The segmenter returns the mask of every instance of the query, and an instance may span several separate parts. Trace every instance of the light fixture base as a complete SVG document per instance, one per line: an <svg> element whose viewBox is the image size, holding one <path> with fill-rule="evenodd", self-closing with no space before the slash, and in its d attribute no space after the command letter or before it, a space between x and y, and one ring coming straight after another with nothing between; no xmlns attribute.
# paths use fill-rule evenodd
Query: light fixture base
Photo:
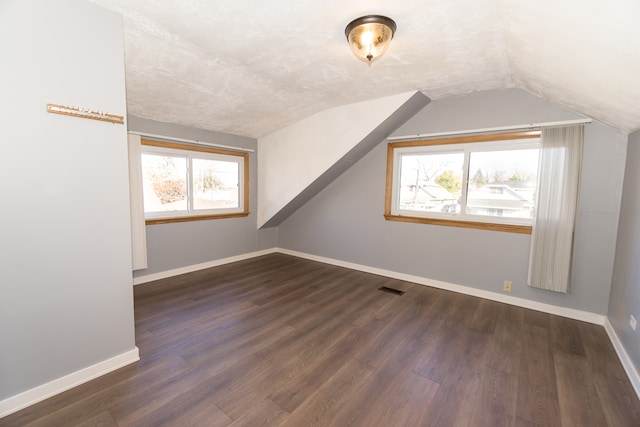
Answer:
<svg viewBox="0 0 640 427"><path fill-rule="evenodd" d="M349 40L349 33L355 28L361 25L368 24L380 24L385 25L390 28L392 33L391 38L392 38L396 31L397 26L394 20L385 16L381 15L367 15L355 19L348 24L345 29L345 35Z"/></svg>
<svg viewBox="0 0 640 427"><path fill-rule="evenodd" d="M351 49L356 57L369 65L383 55L389 47L390 42L393 38L397 27L395 21L385 16L379 15L368 15L355 19L348 24L345 29L345 33Z"/></svg>

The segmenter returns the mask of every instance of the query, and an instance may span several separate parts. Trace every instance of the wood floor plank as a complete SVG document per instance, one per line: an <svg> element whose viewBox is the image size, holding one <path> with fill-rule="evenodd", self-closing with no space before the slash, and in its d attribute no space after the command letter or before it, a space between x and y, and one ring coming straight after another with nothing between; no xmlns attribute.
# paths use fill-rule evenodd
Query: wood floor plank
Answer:
<svg viewBox="0 0 640 427"><path fill-rule="evenodd" d="M502 304L488 300L480 300L471 320L470 329L487 333L494 333L497 326Z"/></svg>
<svg viewBox="0 0 640 427"><path fill-rule="evenodd" d="M381 358L373 373L363 384L358 396L354 398L352 405L348 410L344 409L334 418L333 425L371 425L392 426L421 425L425 422L428 415L428 409L438 389L439 384L418 375L414 371L416 361L420 361L424 357L421 353L424 349L423 342L412 337L406 337L404 341L391 345L392 349L385 357Z"/></svg>
<svg viewBox="0 0 640 427"><path fill-rule="evenodd" d="M603 411L607 420L607 424L611 426L640 426L640 409L637 398L635 397L633 388L627 379L622 379L617 377L599 373L594 373L593 377L596 387L598 397L602 406Z"/></svg>
<svg viewBox="0 0 640 427"><path fill-rule="evenodd" d="M255 426L268 427L275 427L281 424L289 415L289 413L285 411L275 403L268 399L263 399L258 401L254 401L247 409L246 407L243 415L228 425L230 427L251 427Z"/></svg>
<svg viewBox="0 0 640 427"><path fill-rule="evenodd" d="M274 341L259 353L264 357L272 359L283 357L293 352L300 354L301 351L312 352L317 352L320 348L329 347L334 343L338 341L348 333L350 328L344 326L344 320L341 316L335 315L329 315L321 311L308 310L310 312L299 315L295 322L291 323L292 332ZM346 299L338 303L337 307L341 307L340 311L347 310L352 303Z"/></svg>
<svg viewBox="0 0 640 427"><path fill-rule="evenodd" d="M137 419L131 426L138 425L142 427L151 426L164 426L168 427L181 426L224 427L231 425L233 420L228 416L210 400L207 396L194 394L188 391L185 397L178 399L170 405L163 406L160 410L149 413L147 416ZM122 423L119 425L130 425Z"/></svg>
<svg viewBox="0 0 640 427"><path fill-rule="evenodd" d="M518 379L517 375L512 375L489 366L485 371L484 377L474 404L471 418L470 427L488 427L513 426L516 418L516 410Z"/></svg>
<svg viewBox="0 0 640 427"><path fill-rule="evenodd" d="M433 335L431 342L432 355L416 368L416 373L435 382L442 384L451 371L454 363L454 359L453 355L457 355L462 351L466 337L465 328L460 328L449 322L441 321L438 335Z"/></svg>
<svg viewBox="0 0 640 427"><path fill-rule="evenodd" d="M217 366L201 365L182 372L178 374L167 372L161 378L156 385L145 389L143 394L134 399L126 399L127 395L118 398L108 407L118 425L154 425L163 424L174 418L175 414L187 413L190 406L191 390L210 380L218 371ZM198 397L205 397L203 394Z"/></svg>
<svg viewBox="0 0 640 427"><path fill-rule="evenodd" d="M489 366L502 371L508 374L518 375L523 345L523 340L522 336L524 329L524 310L516 307L505 304L500 304L497 322L494 332L493 344L489 358Z"/></svg>
<svg viewBox="0 0 640 427"><path fill-rule="evenodd" d="M596 373L619 379L626 379L627 377L623 367L617 356L605 330L597 325L580 322L577 326L591 370Z"/></svg>
<svg viewBox="0 0 640 427"><path fill-rule="evenodd" d="M230 418L220 409L210 402L205 402L207 408L202 407L193 401L203 402L200 396L195 396L191 393L187 391L181 394L151 393L154 400L154 405L147 405L138 409L139 410L127 414L117 419L119 425L131 427L164 426L169 427L177 425L193 425L192 420L192 415L200 416L203 411L207 410L207 421L209 426L226 426L231 422Z"/></svg>
<svg viewBox="0 0 640 427"><path fill-rule="evenodd" d="M576 355L567 353L559 349L554 349L554 358L561 418L563 427L570 427L603 426L607 424L595 383L586 358Z"/></svg>
<svg viewBox="0 0 640 427"><path fill-rule="evenodd" d="M417 314L411 317L414 321L412 324L407 317L408 315L406 306L397 299L394 301L395 309L395 316L382 320L380 326L379 332L365 344L354 352L352 356L371 366L377 367L383 364L389 358L396 348L404 342L413 338L412 334L420 325L419 320L424 317ZM399 298L392 295L387 298ZM402 334L398 333L399 330L403 330Z"/></svg>
<svg viewBox="0 0 640 427"><path fill-rule="evenodd" d="M550 319L553 344L554 348L569 354L581 356L586 356L585 350L579 330L578 322L573 320L557 316L552 316Z"/></svg>
<svg viewBox="0 0 640 427"><path fill-rule="evenodd" d="M321 426L331 426L337 414L343 410L352 410L351 402L358 396L363 384L373 372L372 368L355 359L350 359L333 375L281 423L278 427Z"/></svg>
<svg viewBox="0 0 640 427"><path fill-rule="evenodd" d="M453 350L449 355L451 361L448 365L449 374L440 376L440 386L430 406L429 415L426 425L431 426L448 426L469 425L475 401L483 379L490 347L489 337L485 334L470 330L466 330L461 333Z"/></svg>
<svg viewBox="0 0 640 427"><path fill-rule="evenodd" d="M109 411L103 411L97 415L87 420L76 425L75 427L118 427L118 425L115 421L111 415Z"/></svg>
<svg viewBox="0 0 640 427"><path fill-rule="evenodd" d="M326 349L313 360L301 364L299 370L285 383L278 387L274 388L270 398L288 411L293 412L306 400L310 398L314 393L338 371L353 358L353 354L365 343L378 334L381 327L381 321L367 325L361 325L349 330L349 334L332 346Z"/></svg>
<svg viewBox="0 0 640 427"><path fill-rule="evenodd" d="M292 363L276 364L261 358L255 358L255 362L250 365L241 365L244 370L234 369L231 373L226 371L214 377L200 388L196 389L194 393L207 395L228 415L234 420L241 418L255 403L265 401L272 389L285 381L290 376L289 372L293 369ZM272 412L275 417L285 410L276 408L276 404L272 402L269 408L278 410Z"/></svg>
<svg viewBox="0 0 640 427"><path fill-rule="evenodd" d="M283 336L292 333L292 328L288 326L275 321L262 324L254 323L252 328L244 330L237 330L227 331L218 337L205 342L196 343L180 353L180 356L195 366L207 363L215 363L221 367L228 367L230 361L234 363L237 358L247 354L253 354L258 352Z"/></svg>
<svg viewBox="0 0 640 427"><path fill-rule="evenodd" d="M345 407L332 418L331 422L326 424L335 427L352 425L357 426L381 426L390 427L421 426L426 422L430 405L440 385L407 370L395 372L386 372L384 368L378 368L363 385L360 394L360 398L353 402L349 407Z"/></svg>
<svg viewBox="0 0 640 427"><path fill-rule="evenodd" d="M551 335L549 328L539 326L541 322L532 322L532 324L525 324L521 337L522 347L521 358L519 366L519 375L517 395L517 406L516 413L519 420L542 426L548 426L561 425L560 412Z"/></svg>
<svg viewBox="0 0 640 427"><path fill-rule="evenodd" d="M612 426L640 426L640 404L603 327L465 295L280 254L271 254L134 287L136 341L142 360L1 419L2 427L25 426L234 426L452 426L504 425L524 427ZM405 291L402 297L379 291L381 285Z"/></svg>
<svg viewBox="0 0 640 427"><path fill-rule="evenodd" d="M524 309L524 322L528 325L537 326L549 329L551 328L551 315L539 311Z"/></svg>
<svg viewBox="0 0 640 427"><path fill-rule="evenodd" d="M191 368L187 362L181 359L170 359L151 363L141 362L130 365L101 377L97 380L91 381L17 413L10 417L7 425L23 426L28 425L35 427L62 426L72 426L83 423L88 419L102 412L108 410L114 416L113 408L120 404L126 404L130 407L144 406L145 402L143 398L149 389L161 387L172 379ZM5 422L5 418L0 421Z"/></svg>

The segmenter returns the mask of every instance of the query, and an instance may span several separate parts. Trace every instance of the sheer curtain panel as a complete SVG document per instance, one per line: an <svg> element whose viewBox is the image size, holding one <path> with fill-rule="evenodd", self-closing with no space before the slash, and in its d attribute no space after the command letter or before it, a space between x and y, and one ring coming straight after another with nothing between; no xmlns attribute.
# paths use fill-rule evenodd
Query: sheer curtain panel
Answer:
<svg viewBox="0 0 640 427"><path fill-rule="evenodd" d="M572 126L548 128L542 130L539 160L536 211L532 233L528 281L529 286L552 291L566 293L569 286L573 244L574 227L579 193L583 146L584 125L574 125Z"/></svg>
<svg viewBox="0 0 640 427"><path fill-rule="evenodd" d="M139 135L129 134L128 139L129 169L130 200L131 212L132 246L132 262L134 271L147 268L146 229L144 212L143 191L142 171L141 160L141 139Z"/></svg>

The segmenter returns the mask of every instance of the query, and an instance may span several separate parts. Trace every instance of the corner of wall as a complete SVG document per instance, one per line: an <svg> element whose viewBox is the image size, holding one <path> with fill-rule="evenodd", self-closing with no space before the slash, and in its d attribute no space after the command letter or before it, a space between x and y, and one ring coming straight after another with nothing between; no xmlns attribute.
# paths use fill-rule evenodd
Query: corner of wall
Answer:
<svg viewBox="0 0 640 427"><path fill-rule="evenodd" d="M276 226L357 161L394 130L429 103L430 99L420 92L411 92L334 108L316 114L258 140L260 150L258 174L259 187L257 228Z"/></svg>

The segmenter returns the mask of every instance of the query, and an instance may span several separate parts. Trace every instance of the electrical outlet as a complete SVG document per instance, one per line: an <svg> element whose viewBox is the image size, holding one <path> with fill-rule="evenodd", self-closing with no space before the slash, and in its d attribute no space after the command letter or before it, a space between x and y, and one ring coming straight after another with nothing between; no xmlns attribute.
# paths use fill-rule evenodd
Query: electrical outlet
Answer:
<svg viewBox="0 0 640 427"><path fill-rule="evenodd" d="M510 293L512 290L512 282L507 280L505 280L503 284L503 291L506 292Z"/></svg>
<svg viewBox="0 0 640 427"><path fill-rule="evenodd" d="M637 331L636 330L637 323L635 317L632 315L630 315L630 318L629 323L633 331Z"/></svg>

